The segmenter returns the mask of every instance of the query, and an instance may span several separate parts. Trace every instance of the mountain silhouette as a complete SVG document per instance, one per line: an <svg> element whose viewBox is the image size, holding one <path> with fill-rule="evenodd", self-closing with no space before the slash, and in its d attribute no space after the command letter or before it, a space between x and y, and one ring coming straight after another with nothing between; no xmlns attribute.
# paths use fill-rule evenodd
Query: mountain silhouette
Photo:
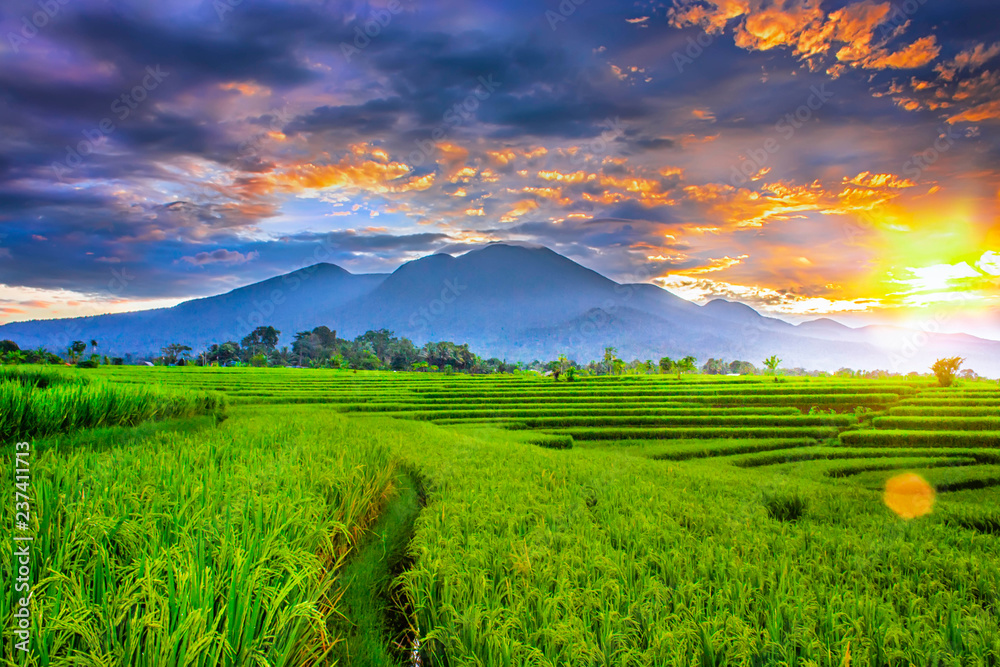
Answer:
<svg viewBox="0 0 1000 667"><path fill-rule="evenodd" d="M700 307L652 284L620 284L549 249L496 243L457 256L434 254L404 264L391 274L353 274L333 264L317 264L215 296L187 301L171 308L79 318L18 322L0 326L0 339L12 339L25 349L41 346L62 351L74 340L97 339L104 355L153 355L169 343L183 343L198 351L213 343L240 339L258 325L273 325L282 332L280 345L290 345L295 332L326 325L348 339L371 329L386 328L419 344L440 339L466 343L481 356L525 361L551 359L561 354L582 363L603 357L604 347L613 346L624 359L693 355L702 363L711 357L755 363L775 353L785 366L834 371L842 367L925 372L937 357L965 356L966 366L990 377L1000 375L1000 343L966 335L928 334L895 327L876 326L851 328L824 317L797 325L762 315L745 304L717 299Z"/></svg>

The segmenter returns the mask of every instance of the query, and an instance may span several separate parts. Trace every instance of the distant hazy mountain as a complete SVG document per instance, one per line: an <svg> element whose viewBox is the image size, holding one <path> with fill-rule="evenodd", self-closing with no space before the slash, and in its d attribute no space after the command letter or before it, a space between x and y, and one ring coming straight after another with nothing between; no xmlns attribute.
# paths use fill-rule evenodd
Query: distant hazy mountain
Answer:
<svg viewBox="0 0 1000 667"><path fill-rule="evenodd" d="M189 301L172 308L83 318L22 322L0 326L0 339L11 338L23 348L41 345L60 351L73 340L98 339L103 354L150 354L175 341L199 350L214 342L238 340L259 324L270 324L282 331L281 344L290 344L294 333L323 324L351 338L369 329L386 328L419 344L431 340L467 341L478 354L516 360L551 359L562 353L580 362L601 358L606 345L616 347L623 359L694 355L702 363L710 357L750 361L759 366L763 358L777 353L785 366L827 370L843 367L925 372L936 357L956 355L968 358L965 366L990 376L1000 375L1000 343L963 335L931 335L893 327L851 328L825 318L796 325L761 315L747 305L717 299L700 307L651 284L619 284L548 249L495 244L455 257L441 253L406 263L391 274L354 275L335 265L319 264L217 296Z"/></svg>

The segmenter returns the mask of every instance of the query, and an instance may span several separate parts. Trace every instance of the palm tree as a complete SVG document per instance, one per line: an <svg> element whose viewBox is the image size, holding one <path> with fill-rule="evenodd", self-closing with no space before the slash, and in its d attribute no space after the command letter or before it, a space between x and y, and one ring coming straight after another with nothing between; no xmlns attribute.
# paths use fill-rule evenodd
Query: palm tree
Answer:
<svg viewBox="0 0 1000 667"><path fill-rule="evenodd" d="M617 349L614 347L606 347L604 351L604 357L603 361L607 370L610 374L614 374L615 362L617 353Z"/></svg>
<svg viewBox="0 0 1000 667"><path fill-rule="evenodd" d="M23 352L19 350L15 350L6 353L5 355L2 355L6 361L6 363L13 365L23 364L25 360L25 356Z"/></svg>
<svg viewBox="0 0 1000 667"><path fill-rule="evenodd" d="M775 381L777 381L776 371L778 367L782 360L777 357L775 354L766 359L762 362L766 368L768 368L775 377Z"/></svg>
<svg viewBox="0 0 1000 667"><path fill-rule="evenodd" d="M92 349L92 353L96 355L98 345L98 341L95 339L91 339L90 341L90 345Z"/></svg>
<svg viewBox="0 0 1000 667"><path fill-rule="evenodd" d="M76 363L80 356L86 349L86 344L82 341L77 340L72 342L67 351L67 355L72 363Z"/></svg>

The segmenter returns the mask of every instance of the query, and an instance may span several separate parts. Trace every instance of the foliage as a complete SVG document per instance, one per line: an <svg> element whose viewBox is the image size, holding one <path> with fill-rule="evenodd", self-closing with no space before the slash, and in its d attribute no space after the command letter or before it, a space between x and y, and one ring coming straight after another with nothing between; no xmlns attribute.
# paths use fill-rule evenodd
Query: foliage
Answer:
<svg viewBox="0 0 1000 667"><path fill-rule="evenodd" d="M191 348L190 346L174 343L161 349L161 359L163 364L168 365L172 365L176 364L181 360L185 360L190 357Z"/></svg>
<svg viewBox="0 0 1000 667"><path fill-rule="evenodd" d="M368 428L332 414L256 410L215 428L209 420L177 422L140 430L107 429L74 436L71 447L55 448L37 442L32 458L31 497L53 501L34 504L31 522L33 556L32 656L16 664L71 664L87 654L108 665L324 665L350 628L339 612L338 573L391 492L396 469L389 452L392 430ZM5 619L3 664L15 664L10 633L13 595L0 597L0 618ZM10 457L4 457L1 498L12 507L14 482ZM15 581L10 540L3 540L0 576L5 583Z"/></svg>
<svg viewBox="0 0 1000 667"><path fill-rule="evenodd" d="M13 438L24 439L85 428L108 426L132 425L148 420L214 413L223 410L225 403L221 395L204 392L167 392L157 389L100 382L89 383L65 380L63 376L40 374L28 375L17 378L8 375L0 376L0 442L10 442Z"/></svg>
<svg viewBox="0 0 1000 667"><path fill-rule="evenodd" d="M251 357L260 354L267 354L274 351L277 345L279 338L281 332L272 326L259 326L242 339L241 344L249 353Z"/></svg>
<svg viewBox="0 0 1000 667"><path fill-rule="evenodd" d="M67 350L67 355L71 363L76 363L82 353L86 351L87 344L83 341L78 340L71 343Z"/></svg>
<svg viewBox="0 0 1000 667"><path fill-rule="evenodd" d="M418 631L424 664L610 664L640 667L656 664L992 664L1000 638L996 593L1000 588L995 508L949 501L947 494L988 492L1000 485L995 383L941 391L926 381L791 378L778 384L756 377L693 376L681 384L670 378L582 373L571 385L523 372L485 377L283 368L101 368L85 375L73 370L0 369L8 383L44 389L161 386L164 393L221 392L242 406L224 425L147 424L132 432L76 432L58 450L42 447L35 471L41 497L64 499L39 508L45 578L38 574L39 636L53 665L90 651L112 664L319 664L329 657L347 665L403 663L393 645L409 646ZM881 505L881 488L894 471L916 468L940 491L935 513L906 523ZM843 431L857 421L856 405L879 410L868 431ZM10 545L2 543L0 576L9 579ZM377 339L360 345L378 364ZM921 419L902 432L890 418ZM0 493L10 493L10 465L5 465ZM152 609L165 610L156 625L148 622ZM397 615L402 633L381 612ZM304 402L329 404L313 411Z"/></svg>
<svg viewBox="0 0 1000 667"><path fill-rule="evenodd" d="M953 384L955 377L965 359L958 357L938 359L930 368L937 378L938 382L941 387L948 387Z"/></svg>
<svg viewBox="0 0 1000 667"><path fill-rule="evenodd" d="M664 357L660 359L659 364L660 369L666 373L672 372L676 373L677 379L680 379L682 373L693 372L697 371L696 360L693 356L687 356L677 361L669 357Z"/></svg>
<svg viewBox="0 0 1000 667"><path fill-rule="evenodd" d="M780 364L782 360L777 357L776 355L772 355L766 359L762 362L765 367L770 371L772 375L776 373L777 369Z"/></svg>

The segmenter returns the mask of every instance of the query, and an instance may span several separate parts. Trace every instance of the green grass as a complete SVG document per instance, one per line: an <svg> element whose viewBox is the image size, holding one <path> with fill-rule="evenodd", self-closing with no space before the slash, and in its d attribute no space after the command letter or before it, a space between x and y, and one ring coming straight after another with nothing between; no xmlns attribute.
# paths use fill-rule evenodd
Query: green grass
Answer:
<svg viewBox="0 0 1000 667"><path fill-rule="evenodd" d="M639 376L584 378L571 384L523 375L492 377L270 369L123 368L59 371L57 380L17 379L25 403L56 403L49 392L79 390L80 414L104 415L103 420L32 418L64 433L34 440L33 468L38 542L36 656L29 664L242 665L407 665L411 640L418 636L424 665L833 665L851 665L1000 664L1000 519L994 502L1000 478L998 430L974 430L996 415L990 391L940 392L924 380L798 379ZM113 402L99 398L106 387L159 398L218 391L232 405L227 422L208 415L162 421L158 411L133 427L115 427ZM937 487L939 500L932 514L906 522L884 506L881 491L888 476L915 469ZM10 647L11 599L0 600L5 664L16 664ZM11 503L11 454L4 449L1 500ZM10 543L0 545L0 578L10 580ZM882 410L859 427L853 410L860 405Z"/></svg>
<svg viewBox="0 0 1000 667"><path fill-rule="evenodd" d="M736 438L744 439L763 438L811 438L822 439L836 437L837 429L833 427L819 426L794 427L788 426L777 426L775 427L731 427L727 428L701 427L648 428L638 427L584 427L559 429L559 433L570 435L576 440L612 440L706 438L716 439L723 438L729 439Z"/></svg>
<svg viewBox="0 0 1000 667"><path fill-rule="evenodd" d="M858 446L912 447L916 446L937 447L986 447L993 448L1000 447L1000 432L982 431L972 431L876 430L857 430L840 433L840 441L845 445Z"/></svg>
<svg viewBox="0 0 1000 667"><path fill-rule="evenodd" d="M35 606L33 633L36 664L82 661L87 656L108 664L246 664L260 659L276 665L305 665L327 656L340 638L326 629L326 619L335 614L337 601L330 593L345 557L380 510L394 472L386 434L355 428L336 416L257 412L189 433L164 426L135 441L122 428L91 431L92 441L78 436L73 449L37 445L32 461ZM12 463L5 453L0 495L8 507L13 503ZM0 544L0 579L12 581L10 540ZM0 597L0 618L10 620L12 599ZM344 445L336 449L325 446L331 436Z"/></svg>
<svg viewBox="0 0 1000 667"><path fill-rule="evenodd" d="M872 421L876 428L904 430L931 430L946 431L951 430L1000 431L1000 416L994 417L970 416L889 416L885 417L875 417Z"/></svg>
<svg viewBox="0 0 1000 667"><path fill-rule="evenodd" d="M723 438L719 439L631 440L605 440L587 441L581 445L591 448L613 448L617 453L638 455L656 460L674 461L731 456L753 452L785 450L794 450L814 446L817 441L812 438L786 438L732 439Z"/></svg>
<svg viewBox="0 0 1000 667"><path fill-rule="evenodd" d="M382 514L345 565L337 585L340 604L333 626L342 628L343 641L336 646L334 655L344 665L404 665L414 634L408 623L405 596L394 581L407 565L407 548L413 536L414 522L422 507L423 493L420 480L410 472L400 471L393 485L393 491Z"/></svg>
<svg viewBox="0 0 1000 667"><path fill-rule="evenodd" d="M994 655L1000 635L991 608L966 589L955 589L952 582L972 577L995 594L1000 578L993 564L1000 550L997 544L928 520L905 526L882 506L876 494L831 488L820 482L787 483L758 475L752 487L737 469L716 468L714 474L636 457L617 457L612 467L607 451L576 448L572 457L485 438L472 441L444 440L433 452L403 444L403 452L421 465L432 485L444 490L430 493L428 509L418 519L415 566L404 575L425 640L425 652L438 664L619 664L770 664L812 660L822 664L841 664L849 642L855 665L907 661L920 664ZM951 613L968 631L957 641L938 619ZM789 498L790 512L768 507L768 497ZM404 428L416 435L434 427L413 423ZM899 607L897 602L920 598L919 608Z"/></svg>
<svg viewBox="0 0 1000 667"><path fill-rule="evenodd" d="M19 376L6 373L0 377L0 443L9 444L16 438L22 440L84 428L134 425L144 421L224 412L225 398L217 393L167 391L156 388L123 386L106 382L86 382L47 373L26 373Z"/></svg>

